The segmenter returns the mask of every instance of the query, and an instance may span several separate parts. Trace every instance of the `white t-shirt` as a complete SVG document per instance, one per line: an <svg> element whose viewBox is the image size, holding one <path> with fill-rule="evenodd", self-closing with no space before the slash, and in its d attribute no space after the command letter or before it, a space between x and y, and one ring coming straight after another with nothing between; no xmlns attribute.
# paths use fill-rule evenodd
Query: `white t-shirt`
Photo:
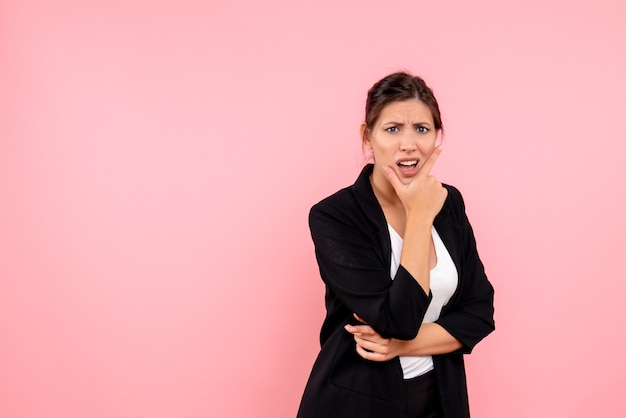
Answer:
<svg viewBox="0 0 626 418"><path fill-rule="evenodd" d="M432 295L432 299L423 319L423 323L431 323L436 321L439 317L442 307L446 305L456 290L458 283L458 273L449 253L433 225L432 230L432 234L437 260L436 266L430 270L430 288ZM433 362L431 356L400 356L400 360L403 371L404 379L409 379L423 374L433 369ZM388 224L391 241L391 250L392 248L390 274L394 279L400 264L400 259L402 251L403 241L402 237Z"/></svg>

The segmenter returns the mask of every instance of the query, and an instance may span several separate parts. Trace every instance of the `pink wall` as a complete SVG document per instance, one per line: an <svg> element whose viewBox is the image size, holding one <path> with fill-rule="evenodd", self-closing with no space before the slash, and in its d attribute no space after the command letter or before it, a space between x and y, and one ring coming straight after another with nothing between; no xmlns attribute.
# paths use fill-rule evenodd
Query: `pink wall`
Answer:
<svg viewBox="0 0 626 418"><path fill-rule="evenodd" d="M0 416L9 418L214 417L293 417L318 347L317 334L323 315L323 295L306 223L309 206L355 179L362 161L358 132L366 90L374 80L403 67L425 76L438 94L447 127L446 147L436 174L463 190L487 270L496 289L496 330L468 359L470 394L475 417L617 417L626 414L622 391L626 387L624 281L626 221L625 117L626 101L626 7L621 0L572 1L382 2L344 1L292 2L121 1L40 1L0 0Z"/></svg>

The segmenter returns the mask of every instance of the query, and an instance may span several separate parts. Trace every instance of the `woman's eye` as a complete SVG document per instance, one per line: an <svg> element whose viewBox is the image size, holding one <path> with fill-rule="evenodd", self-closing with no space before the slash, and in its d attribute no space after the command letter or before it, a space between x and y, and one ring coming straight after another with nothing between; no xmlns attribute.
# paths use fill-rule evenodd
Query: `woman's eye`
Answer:
<svg viewBox="0 0 626 418"><path fill-rule="evenodd" d="M425 133L429 132L429 129L425 127L421 126L420 126L416 128L416 131L419 133Z"/></svg>
<svg viewBox="0 0 626 418"><path fill-rule="evenodd" d="M399 132L399 131L398 127L392 126L393 127L389 127L384 130L391 133Z"/></svg>

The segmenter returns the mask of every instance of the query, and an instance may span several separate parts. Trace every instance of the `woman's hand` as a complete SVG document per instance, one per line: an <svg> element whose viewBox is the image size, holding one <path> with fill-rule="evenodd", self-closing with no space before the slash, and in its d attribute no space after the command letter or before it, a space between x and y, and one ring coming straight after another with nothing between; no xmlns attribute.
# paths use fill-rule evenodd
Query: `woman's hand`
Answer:
<svg viewBox="0 0 626 418"><path fill-rule="evenodd" d="M380 362L391 360L401 354L402 348L404 341L393 339L387 339L382 337L370 326L364 323L364 321L355 314L354 316L364 325L353 326L349 324L345 326L346 331L352 334L356 343L356 350L359 355L365 359Z"/></svg>
<svg viewBox="0 0 626 418"><path fill-rule="evenodd" d="M429 174L442 151L442 147L440 146L434 149L432 153L424 163L415 177L407 184L403 184L395 172L389 167L383 167L386 177L395 190L407 213L417 213L427 217L432 222L443 206L448 192L436 178Z"/></svg>
<svg viewBox="0 0 626 418"><path fill-rule="evenodd" d="M368 325L358 315L354 314L354 316L362 325L353 326L349 324L345 326L346 331L352 334L356 343L356 350L359 355L365 359L380 362L387 361L399 356L429 356L441 354L447 354L462 348L461 342L454 337L442 327L435 323L423 323L415 339L406 341L402 340L382 338L376 331Z"/></svg>

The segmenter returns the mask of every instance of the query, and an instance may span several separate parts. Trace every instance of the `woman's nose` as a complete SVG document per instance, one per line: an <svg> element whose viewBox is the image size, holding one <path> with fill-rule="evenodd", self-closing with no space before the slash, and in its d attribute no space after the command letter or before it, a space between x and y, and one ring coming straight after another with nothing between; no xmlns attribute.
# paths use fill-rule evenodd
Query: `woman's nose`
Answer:
<svg viewBox="0 0 626 418"><path fill-rule="evenodd" d="M404 152L414 151L417 147L415 143L411 141L402 141L400 145L400 150Z"/></svg>

